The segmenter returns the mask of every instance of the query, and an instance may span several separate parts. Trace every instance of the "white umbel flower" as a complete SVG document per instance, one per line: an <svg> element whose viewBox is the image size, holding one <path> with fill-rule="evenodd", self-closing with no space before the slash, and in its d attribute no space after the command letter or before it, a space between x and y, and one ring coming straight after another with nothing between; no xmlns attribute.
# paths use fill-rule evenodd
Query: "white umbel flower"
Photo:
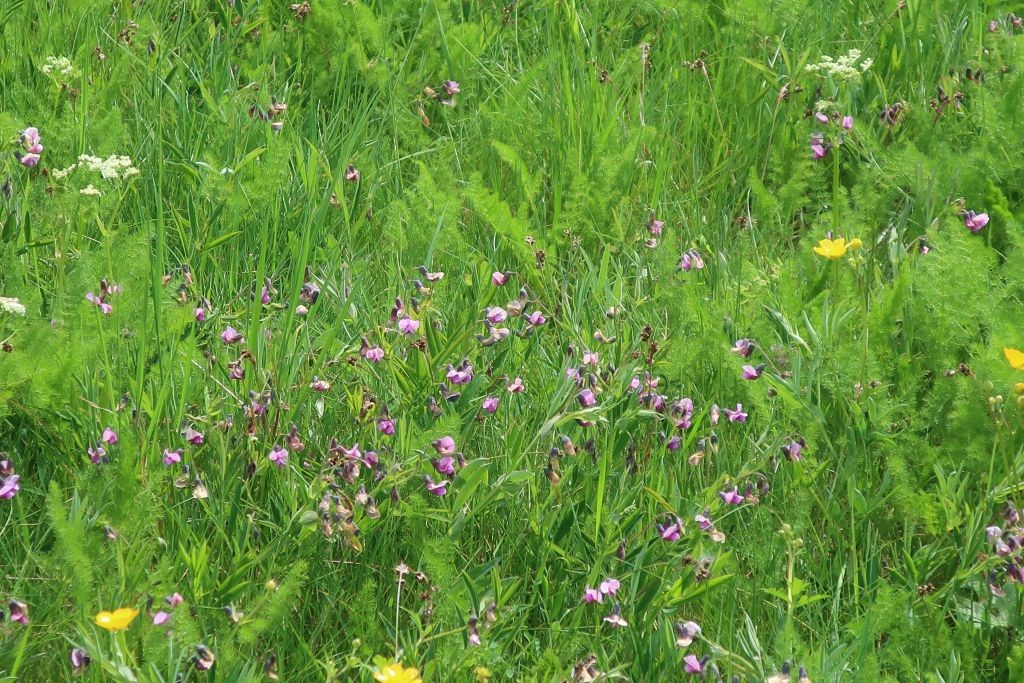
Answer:
<svg viewBox="0 0 1024 683"><path fill-rule="evenodd" d="M23 316L26 314L26 308L17 298L5 297L0 297L0 310L16 315Z"/></svg>

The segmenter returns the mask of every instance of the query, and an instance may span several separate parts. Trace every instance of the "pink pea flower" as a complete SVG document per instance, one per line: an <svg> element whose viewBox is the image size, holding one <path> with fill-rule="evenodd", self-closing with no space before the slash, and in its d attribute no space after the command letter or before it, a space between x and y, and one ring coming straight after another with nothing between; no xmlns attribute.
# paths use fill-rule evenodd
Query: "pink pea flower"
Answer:
<svg viewBox="0 0 1024 683"><path fill-rule="evenodd" d="M374 346L367 349L364 355L365 358L371 362L378 363L383 360L385 354L382 348L378 346Z"/></svg>
<svg viewBox="0 0 1024 683"><path fill-rule="evenodd" d="M819 123L826 124L829 122L829 117L825 113L821 112L815 112L814 117Z"/></svg>
<svg viewBox="0 0 1024 683"><path fill-rule="evenodd" d="M447 455L438 459L433 459L431 462L438 474L449 477L454 476L455 472L454 466L455 462L454 457Z"/></svg>
<svg viewBox="0 0 1024 683"><path fill-rule="evenodd" d="M27 168L31 168L35 167L38 163L40 159L40 155L33 153L26 153L21 155L19 159L20 163Z"/></svg>
<svg viewBox="0 0 1024 683"><path fill-rule="evenodd" d="M711 425L713 426L718 424L720 419L720 407L716 404L712 404L709 410L709 420Z"/></svg>
<svg viewBox="0 0 1024 683"><path fill-rule="evenodd" d="M0 499L6 500L10 500L17 494L20 489L19 481L21 477L15 473L1 480L0 481Z"/></svg>
<svg viewBox="0 0 1024 683"><path fill-rule="evenodd" d="M703 514L698 514L694 516L694 520L698 525L701 530L706 532L713 529L714 525L713 520L709 517Z"/></svg>
<svg viewBox="0 0 1024 683"><path fill-rule="evenodd" d="M164 449L162 461L165 465L170 466L181 462L183 453L181 449L172 450L170 449Z"/></svg>
<svg viewBox="0 0 1024 683"><path fill-rule="evenodd" d="M497 410L499 406L500 402L500 398L493 396L488 396L484 398L482 405L483 409L490 414L494 414Z"/></svg>
<svg viewBox="0 0 1024 683"><path fill-rule="evenodd" d="M269 304L271 301L271 288L266 285L262 287L261 292L260 299L262 304L265 305Z"/></svg>
<svg viewBox="0 0 1024 683"><path fill-rule="evenodd" d="M531 327L538 327L544 325L547 321L540 311L533 311L533 312L524 316L524 318Z"/></svg>
<svg viewBox="0 0 1024 683"><path fill-rule="evenodd" d="M319 393L323 393L328 391L331 387L330 382L321 379L316 376L314 376L312 381L309 386L312 390Z"/></svg>
<svg viewBox="0 0 1024 683"><path fill-rule="evenodd" d="M693 640L701 634L701 628L696 622L690 621L675 624L676 640L676 645L681 648L685 648L692 644Z"/></svg>
<svg viewBox="0 0 1024 683"><path fill-rule="evenodd" d="M823 135L820 133L815 133L811 136L810 145L813 160L818 160L823 158L828 155L829 145L825 143Z"/></svg>
<svg viewBox="0 0 1024 683"><path fill-rule="evenodd" d="M153 616L152 623L155 626L160 626L166 624L170 619L171 615L167 612L160 610Z"/></svg>
<svg viewBox="0 0 1024 683"><path fill-rule="evenodd" d="M609 596L615 596L621 585L618 579L610 577L600 583L599 588L601 594Z"/></svg>
<svg viewBox="0 0 1024 683"><path fill-rule="evenodd" d="M411 318L407 316L400 319L397 324L399 331L403 334L408 335L412 335L416 333L420 326L420 321Z"/></svg>
<svg viewBox="0 0 1024 683"><path fill-rule="evenodd" d="M112 306L104 301L103 297L97 296L92 292L88 292L85 296L86 299L98 307L103 315L108 315L113 311Z"/></svg>
<svg viewBox="0 0 1024 683"><path fill-rule="evenodd" d="M426 490L433 495L438 496L443 496L447 494L448 481L444 480L437 482L434 481L430 475L425 475L424 480Z"/></svg>
<svg viewBox="0 0 1024 683"><path fill-rule="evenodd" d="M244 340L243 335L234 328L229 326L221 333L220 337L225 344L234 344Z"/></svg>
<svg viewBox="0 0 1024 683"><path fill-rule="evenodd" d="M441 87L449 97L453 97L461 92L460 84L456 81L452 80L447 80L441 83Z"/></svg>
<svg viewBox="0 0 1024 683"><path fill-rule="evenodd" d="M854 120L852 116L847 115L842 118L842 122L841 124L843 129L847 130L851 130L854 124Z"/></svg>
<svg viewBox="0 0 1024 683"><path fill-rule="evenodd" d="M268 455L268 459L278 467L281 468L287 466L289 454L287 450L277 445L275 445Z"/></svg>
<svg viewBox="0 0 1024 683"><path fill-rule="evenodd" d="M989 223L989 217L987 213L982 213L978 214L973 211L967 211L964 215L965 226L973 233L977 233Z"/></svg>
<svg viewBox="0 0 1024 683"><path fill-rule="evenodd" d="M525 387L523 382L520 377L516 377L507 387L508 392L513 394L525 392Z"/></svg>
<svg viewBox="0 0 1024 683"><path fill-rule="evenodd" d="M72 664L74 674L77 675L81 674L90 663L91 659L85 650L76 647L71 650L70 655L70 660Z"/></svg>
<svg viewBox="0 0 1024 683"><path fill-rule="evenodd" d="M432 445L439 455L450 455L454 454L456 446L454 439L450 436L444 436L432 442Z"/></svg>
<svg viewBox="0 0 1024 683"><path fill-rule="evenodd" d="M684 253L681 257L676 269L682 271L699 270L704 268L705 264L703 259L699 252L695 249L691 249Z"/></svg>
<svg viewBox="0 0 1024 683"><path fill-rule="evenodd" d="M733 353L745 358L750 356L754 349L754 343L749 338L743 338L736 341L731 349Z"/></svg>
<svg viewBox="0 0 1024 683"><path fill-rule="evenodd" d="M9 620L14 623L18 623L22 625L29 625L28 610L28 606L23 602L12 599L9 603Z"/></svg>
<svg viewBox="0 0 1024 683"><path fill-rule="evenodd" d="M360 171L354 165L350 164L347 167L345 174L345 179L350 182L357 182L360 178Z"/></svg>
<svg viewBox="0 0 1024 683"><path fill-rule="evenodd" d="M206 310L202 307L196 307L194 310L194 317L197 323L201 323L205 322L206 318Z"/></svg>
<svg viewBox="0 0 1024 683"><path fill-rule="evenodd" d="M37 127L29 127L21 132L21 142L27 152L39 154L44 150L41 144L41 138Z"/></svg>
<svg viewBox="0 0 1024 683"><path fill-rule="evenodd" d="M998 526L992 526L986 527L986 533L989 543L995 543L996 540L1001 538L1002 534L1002 529Z"/></svg>
<svg viewBox="0 0 1024 683"><path fill-rule="evenodd" d="M496 271L492 273L491 280L493 285L498 286L503 286L507 284L510 278L511 274L510 272L500 272Z"/></svg>
<svg viewBox="0 0 1024 683"><path fill-rule="evenodd" d="M744 497L738 493L737 487L733 487L731 490L725 491L719 493L720 498L727 504L732 505L738 505L744 503Z"/></svg>
<svg viewBox="0 0 1024 683"><path fill-rule="evenodd" d="M589 408L596 405L596 398L593 391L589 389L585 389L578 394L577 399L580 405L584 408Z"/></svg>
<svg viewBox="0 0 1024 683"><path fill-rule="evenodd" d="M180 593L175 592L171 595L166 597L165 601L169 608L173 609L184 602L184 600Z"/></svg>
<svg viewBox="0 0 1024 683"><path fill-rule="evenodd" d="M487 321L493 324L498 324L506 320L508 316L507 312L504 308L498 307L488 307L485 314Z"/></svg>
<svg viewBox="0 0 1024 683"><path fill-rule="evenodd" d="M758 366L746 365L742 367L744 380L757 380L761 375L765 366L764 364L759 364Z"/></svg>
<svg viewBox="0 0 1024 683"><path fill-rule="evenodd" d="M203 433L197 430L192 427L188 427L181 432L183 438L189 443L193 445L201 445L204 443L205 437Z"/></svg>
<svg viewBox="0 0 1024 683"><path fill-rule="evenodd" d="M582 361L583 365L590 365L595 366L599 365L599 354L596 352L592 352L586 351L583 355Z"/></svg>
<svg viewBox="0 0 1024 683"><path fill-rule="evenodd" d="M722 410L730 422L737 422L742 423L746 422L748 415L742 408L742 404L737 403L735 409L731 410L727 408Z"/></svg>
<svg viewBox="0 0 1024 683"><path fill-rule="evenodd" d="M101 437L101 441L111 446L118 444L118 436L115 430L109 427L108 427L103 430Z"/></svg>
<svg viewBox="0 0 1024 683"><path fill-rule="evenodd" d="M666 448L671 451L675 451L680 450L682 442L681 437L677 436L672 436L674 437L669 438L665 443Z"/></svg>
<svg viewBox="0 0 1024 683"><path fill-rule="evenodd" d="M393 420L387 417L384 417L378 420L377 427L378 431L387 436L392 436L395 432L395 424Z"/></svg>
<svg viewBox="0 0 1024 683"><path fill-rule="evenodd" d="M647 227L651 235L656 236L660 236L663 232L665 222L657 219L656 218L653 212L649 216Z"/></svg>
<svg viewBox="0 0 1024 683"><path fill-rule="evenodd" d="M657 529L662 539L667 542L674 542L679 540L684 529L682 520L677 516L668 516L664 523L657 523Z"/></svg>
<svg viewBox="0 0 1024 683"><path fill-rule="evenodd" d="M991 20L988 24L988 30L990 33L994 33L998 31L999 26L997 20Z"/></svg>
<svg viewBox="0 0 1024 683"><path fill-rule="evenodd" d="M703 674L706 661L706 657L700 659L695 655L691 654L684 657L684 668L686 673L694 675Z"/></svg>
<svg viewBox="0 0 1024 683"><path fill-rule="evenodd" d="M97 444L96 448L88 447L87 451L93 464L99 465L107 461L106 455L106 451L102 446Z"/></svg>
<svg viewBox="0 0 1024 683"><path fill-rule="evenodd" d="M616 603L611 614L603 619L604 621L617 628L623 628L628 626L628 622L621 616L621 604Z"/></svg>
<svg viewBox="0 0 1024 683"><path fill-rule="evenodd" d="M463 361L457 369L449 364L446 379L453 385L462 385L467 384L473 380L473 371L472 366L467 361Z"/></svg>
<svg viewBox="0 0 1024 683"><path fill-rule="evenodd" d="M603 594L598 590L588 586L585 589L582 600L586 603L590 604L595 603L602 603L604 598Z"/></svg>

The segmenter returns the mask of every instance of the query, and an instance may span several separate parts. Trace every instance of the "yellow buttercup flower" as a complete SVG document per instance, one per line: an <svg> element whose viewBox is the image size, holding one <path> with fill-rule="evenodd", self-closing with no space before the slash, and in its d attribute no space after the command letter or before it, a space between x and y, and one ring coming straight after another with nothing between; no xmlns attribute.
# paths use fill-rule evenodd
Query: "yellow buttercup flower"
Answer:
<svg viewBox="0 0 1024 683"><path fill-rule="evenodd" d="M1015 393L1019 396L1024 395L1024 382L1019 382L1014 385Z"/></svg>
<svg viewBox="0 0 1024 683"><path fill-rule="evenodd" d="M823 239L819 241L818 245L814 247L814 252L822 256L827 259L832 260L838 259L844 256L850 246L846 242L844 238L839 238L834 240L828 239Z"/></svg>
<svg viewBox="0 0 1024 683"><path fill-rule="evenodd" d="M417 669L403 666L401 663L396 662L385 666L378 671L374 675L375 680L384 683L422 683L422 680Z"/></svg>
<svg viewBox="0 0 1024 683"><path fill-rule="evenodd" d="M855 250L860 249L863 245L863 241L859 238L852 238L847 245L849 250Z"/></svg>
<svg viewBox="0 0 1024 683"><path fill-rule="evenodd" d="M121 608L112 612L104 611L99 612L95 617L95 624L111 632L120 631L126 629L139 614L138 610L130 608Z"/></svg>
<svg viewBox="0 0 1024 683"><path fill-rule="evenodd" d="M1019 370L1024 370L1024 352L1010 347L1004 347L1003 351L1006 359L1012 368Z"/></svg>

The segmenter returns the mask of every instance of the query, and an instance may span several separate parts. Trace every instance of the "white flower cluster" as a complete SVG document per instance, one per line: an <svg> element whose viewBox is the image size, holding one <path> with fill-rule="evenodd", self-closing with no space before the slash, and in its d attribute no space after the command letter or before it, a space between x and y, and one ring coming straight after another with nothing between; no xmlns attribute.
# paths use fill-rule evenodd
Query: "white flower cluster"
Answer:
<svg viewBox="0 0 1024 683"><path fill-rule="evenodd" d="M0 296L0 311L2 311L22 316L26 315L26 307L16 298L4 297Z"/></svg>
<svg viewBox="0 0 1024 683"><path fill-rule="evenodd" d="M857 49L851 49L845 55L835 59L828 55L823 55L820 62L816 64L809 64L805 67L806 71L815 73L841 81L849 81L858 79L862 73L866 72L871 66L874 61L870 58L861 59L863 54Z"/></svg>
<svg viewBox="0 0 1024 683"><path fill-rule="evenodd" d="M132 165L132 161L128 156L111 155L104 159L88 155L81 155L78 162L90 170L99 172L105 180L115 180L121 178L125 178L139 174L139 170ZM64 170L64 175L74 170L74 166Z"/></svg>
<svg viewBox="0 0 1024 683"><path fill-rule="evenodd" d="M57 75L67 77L73 76L76 72L75 68L71 61L66 57L59 57L51 56L46 58L44 65L40 68L44 74L52 76Z"/></svg>
<svg viewBox="0 0 1024 683"><path fill-rule="evenodd" d="M102 192L91 184L90 184L80 190L80 194L90 196L101 196Z"/></svg>

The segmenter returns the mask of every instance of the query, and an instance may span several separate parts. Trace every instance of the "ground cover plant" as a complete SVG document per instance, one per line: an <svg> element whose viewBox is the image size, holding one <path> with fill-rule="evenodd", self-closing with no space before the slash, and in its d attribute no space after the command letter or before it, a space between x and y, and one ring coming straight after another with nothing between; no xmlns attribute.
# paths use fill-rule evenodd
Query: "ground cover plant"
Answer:
<svg viewBox="0 0 1024 683"><path fill-rule="evenodd" d="M1024 429L1024 125L1024 3L1011 0L510 0L506 3L446 0L11 0L0 10L0 680L99 681L1024 681Z"/></svg>

